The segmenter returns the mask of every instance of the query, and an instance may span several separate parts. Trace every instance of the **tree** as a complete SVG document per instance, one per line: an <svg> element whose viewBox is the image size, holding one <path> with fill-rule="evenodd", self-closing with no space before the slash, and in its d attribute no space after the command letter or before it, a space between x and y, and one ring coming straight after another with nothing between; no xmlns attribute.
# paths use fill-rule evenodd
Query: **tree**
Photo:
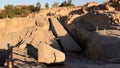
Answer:
<svg viewBox="0 0 120 68"><path fill-rule="evenodd" d="M68 5L72 5L72 0L68 0Z"/></svg>
<svg viewBox="0 0 120 68"><path fill-rule="evenodd" d="M61 3L60 7L71 6L75 6L72 4L72 0L68 0L67 2L66 0L62 3Z"/></svg>
<svg viewBox="0 0 120 68"><path fill-rule="evenodd" d="M31 12L28 6L25 6L21 8L23 10L21 12L21 16L26 16Z"/></svg>
<svg viewBox="0 0 120 68"><path fill-rule="evenodd" d="M6 8L4 10L0 12L0 19L7 18L5 17L12 18L15 16L18 17L19 16L23 16L21 17L26 16L30 13L33 12L39 12L41 7L40 2L38 2L37 1L36 6L32 5L27 6L21 5L14 6L12 5L7 5L3 8ZM48 7L49 7L49 6L48 5Z"/></svg>
<svg viewBox="0 0 120 68"><path fill-rule="evenodd" d="M30 12L36 12L36 7L34 5L30 5L29 8Z"/></svg>
<svg viewBox="0 0 120 68"><path fill-rule="evenodd" d="M49 8L49 4L47 2L45 5L45 8Z"/></svg>
<svg viewBox="0 0 120 68"><path fill-rule="evenodd" d="M0 19L3 19L7 17L5 9L4 11L3 9L0 13Z"/></svg>
<svg viewBox="0 0 120 68"><path fill-rule="evenodd" d="M55 7L59 7L59 2L54 2L52 6L54 8Z"/></svg>
<svg viewBox="0 0 120 68"><path fill-rule="evenodd" d="M0 19L3 19L7 17L6 12L4 9L3 11L1 11L0 15Z"/></svg>
<svg viewBox="0 0 120 68"><path fill-rule="evenodd" d="M8 5L4 7L7 15L9 18L13 18L15 14L14 6L12 5Z"/></svg>
<svg viewBox="0 0 120 68"><path fill-rule="evenodd" d="M65 6L67 6L67 2L65 1L62 3L61 3L60 7Z"/></svg>
<svg viewBox="0 0 120 68"><path fill-rule="evenodd" d="M15 15L21 15L21 11L22 11L20 7L16 6L14 7Z"/></svg>
<svg viewBox="0 0 120 68"><path fill-rule="evenodd" d="M39 12L41 8L41 6L40 2L37 2L36 5L36 11Z"/></svg>

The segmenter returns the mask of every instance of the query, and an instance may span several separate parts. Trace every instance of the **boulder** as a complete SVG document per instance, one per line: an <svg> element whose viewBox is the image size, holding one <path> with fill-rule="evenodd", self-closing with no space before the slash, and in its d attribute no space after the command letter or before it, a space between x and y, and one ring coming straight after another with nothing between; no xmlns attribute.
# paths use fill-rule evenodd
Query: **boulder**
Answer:
<svg viewBox="0 0 120 68"><path fill-rule="evenodd" d="M115 11L115 8L109 5L106 5L107 10L110 11Z"/></svg>
<svg viewBox="0 0 120 68"><path fill-rule="evenodd" d="M39 45L38 52L38 62L50 64L53 63L58 63L66 61L65 60L65 54L62 52L54 48L49 45L44 43L40 43Z"/></svg>
<svg viewBox="0 0 120 68"><path fill-rule="evenodd" d="M96 60L105 60L109 59L120 58L120 52L119 54L120 48L119 49L120 45L120 38L115 37L107 35L103 35L93 34L93 36L91 38L91 42L88 43L88 47L87 48L89 54L88 58L89 57Z"/></svg>
<svg viewBox="0 0 120 68"><path fill-rule="evenodd" d="M85 6L87 7L98 6L98 3L96 2L88 2Z"/></svg>

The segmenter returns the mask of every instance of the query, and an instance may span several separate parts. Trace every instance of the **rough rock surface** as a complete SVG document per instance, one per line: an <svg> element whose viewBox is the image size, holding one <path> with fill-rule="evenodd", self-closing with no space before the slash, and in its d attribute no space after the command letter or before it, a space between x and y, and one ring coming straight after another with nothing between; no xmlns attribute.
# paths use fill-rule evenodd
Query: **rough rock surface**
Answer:
<svg viewBox="0 0 120 68"><path fill-rule="evenodd" d="M119 18L116 18L119 16L119 12L115 13L117 12L109 13L111 12L103 12L95 14L91 13L93 12L88 12L87 14L80 16L76 16L76 17L74 16L73 18L71 17L70 21L67 21L72 23L69 23L68 28L68 29L72 34L76 40L82 44L83 44L83 48L85 48L85 53L89 53L89 56L88 54L85 56L92 58L92 59L101 60L116 58L120 58L119 55L120 55L119 52L120 48L119 50L120 42L120 35L119 37L120 33L119 28L120 27ZM112 50L112 54L111 52ZM111 15L113 16L110 16Z"/></svg>
<svg viewBox="0 0 120 68"><path fill-rule="evenodd" d="M70 15L58 17L60 21L72 35L81 46L83 50L84 55L89 58L96 60L105 60L117 58L120 58L119 55L120 38L120 15L119 15L120 13L115 5L119 5L118 2L120 1L115 1L113 2L107 2L103 4L87 7L88 6L83 6L78 10L71 10L69 14L71 14ZM81 11L85 11L86 12L81 12Z"/></svg>
<svg viewBox="0 0 120 68"><path fill-rule="evenodd" d="M82 49L80 47L76 42L64 28L56 18L52 17L50 18L53 32L55 33L57 37L60 41L64 49L64 51L67 51L65 52L70 51L79 51ZM59 28L58 29L58 27L59 27Z"/></svg>
<svg viewBox="0 0 120 68"><path fill-rule="evenodd" d="M66 61L65 60L65 54L56 49L55 49L51 47L47 44L43 43L40 43L38 53L38 62L47 63L47 64L54 63L58 63Z"/></svg>
<svg viewBox="0 0 120 68"><path fill-rule="evenodd" d="M38 53L38 56L40 52L41 53L41 50L38 49L41 49L39 46L42 41L42 43L46 43L46 45L48 45L48 47L46 46L45 48L43 47L41 48L45 49L49 50L47 51L51 51L52 52L47 53L47 54L51 53L49 54L53 53L54 54L55 52L56 56L56 58L60 57L58 55L57 57L58 53L60 54L62 53L63 57L62 55L61 58L62 59L56 59L56 62L63 62L65 59L64 53L61 52L59 51L60 49L58 44L53 34L49 29L50 29L49 26L50 25L47 19L47 17L45 17L35 16L34 18L30 18L24 17L26 18L20 18L6 19L0 20L0 25L1 23L0 28L0 49L6 50L10 51L9 50L8 44L11 47L17 47L22 49L23 50L29 46L32 45L32 47L38 50L39 51ZM37 54L35 52L36 52L38 51L33 50L33 51L30 50L30 52L33 52L34 52L34 53L32 53L33 57L33 58L38 59L36 60L41 60L43 59L39 59L33 56L36 56ZM1 51L1 59L2 61L2 56L7 56L5 57L9 56L7 55L8 56L4 55L4 52L6 53L6 51L2 51ZM54 63L51 61L44 61L44 63ZM3 58L3 62L5 62L6 57L4 60ZM51 58L54 58L54 56L51 56ZM50 49L46 49L48 48L49 48ZM53 51L50 50L55 50ZM44 52L46 53L45 50ZM43 56L42 54L41 57Z"/></svg>
<svg viewBox="0 0 120 68"><path fill-rule="evenodd" d="M61 50L60 49L58 44L54 38L55 38L49 27L50 25L47 20L49 16L54 16L58 18L61 23L68 31L80 45L82 49L82 52L78 54L76 58L74 55L75 54L69 55L67 57L67 61L65 61L65 66L64 64L63 68L76 68L80 67L89 68L93 67L94 68L111 68L109 67L116 68L120 68L119 64L109 64L101 63L104 65L102 65L98 63L98 65L94 64L91 63L93 62L86 62L89 60L87 59L80 58L80 54L82 53L82 56L84 56L91 59L98 60L104 60L110 63L120 63L119 59L120 57L119 51L120 51L120 5L120 1L118 0L111 0L108 2L106 2L102 4L97 5L99 4L92 2L93 3L89 3L83 6L71 7L65 7L55 8L43 10L38 14L31 16L33 15L27 16L29 17L22 18L4 19L0 20L0 55L1 53L0 59L1 60L3 60L4 63L6 58L7 57L3 57L8 53L8 51L5 51L8 49L8 45L15 46L19 48L21 48L21 50L27 47L29 52L28 53L33 55L33 59L34 58L40 61L38 62L50 63L54 63L53 60L55 60L55 57L52 57L49 62L45 60L42 54L44 54L44 56L51 57L51 56L55 56L54 54L59 57L60 54L63 57L61 58L57 58L56 62L59 62L64 61L65 58L64 53L63 53L57 50ZM41 54L40 52L39 47L43 49L43 51ZM46 48L51 49L48 51L44 51L45 49ZM40 47L41 43L42 44L46 46ZM53 68L61 68L60 66L58 67L50 67ZM40 59L42 56L43 60ZM47 54L45 53L49 53L49 55ZM4 58L4 59L1 59L1 58ZM1 65L3 65L2 62ZM64 67L67 66L69 67ZM39 57L38 55L39 53Z"/></svg>

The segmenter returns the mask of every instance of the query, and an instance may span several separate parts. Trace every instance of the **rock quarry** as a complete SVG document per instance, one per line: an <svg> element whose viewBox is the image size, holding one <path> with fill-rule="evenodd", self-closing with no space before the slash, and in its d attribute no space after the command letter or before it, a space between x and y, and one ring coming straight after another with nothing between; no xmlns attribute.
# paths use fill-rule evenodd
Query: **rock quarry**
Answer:
<svg viewBox="0 0 120 68"><path fill-rule="evenodd" d="M1 19L0 20L0 66L11 68L63 68L119 68L120 66L120 36L120 1L114 0L110 0L110 1L100 4L99 4L95 2L90 2L82 6L60 7L57 8L43 9L40 12L33 15L31 14L26 17L18 17L10 19L9 18Z"/></svg>

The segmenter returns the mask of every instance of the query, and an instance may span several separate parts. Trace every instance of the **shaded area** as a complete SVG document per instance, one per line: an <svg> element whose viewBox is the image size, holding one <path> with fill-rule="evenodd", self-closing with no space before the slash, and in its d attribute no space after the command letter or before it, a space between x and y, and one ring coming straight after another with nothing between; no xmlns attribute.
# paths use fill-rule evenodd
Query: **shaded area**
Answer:
<svg viewBox="0 0 120 68"><path fill-rule="evenodd" d="M9 51L4 49L0 49L0 56L1 54L0 59L0 66L4 66L4 64L9 55Z"/></svg>
<svg viewBox="0 0 120 68"><path fill-rule="evenodd" d="M61 43L60 38L59 40L57 34L56 34L54 29L53 28L51 19L49 18L48 20L50 24L50 28L49 31L50 29L56 38L56 42L57 41L61 50L61 51L65 52L65 51Z"/></svg>
<svg viewBox="0 0 120 68"><path fill-rule="evenodd" d="M27 50L28 55L31 55L34 59L38 60L38 49L35 48L35 46L34 48L32 44L27 44L26 48Z"/></svg>
<svg viewBox="0 0 120 68"><path fill-rule="evenodd" d="M119 16L119 12L113 11L114 12L108 11L104 12L103 10L102 12L96 11L89 11L86 13L81 15L78 13L82 11L78 10L75 10L75 12L73 11L70 12L70 14L72 13L76 13L71 16L65 16L67 17L63 16L59 17L59 19L65 28L69 31L72 36L80 45L82 49L82 55L87 57L88 58L96 60L107 60L111 59L120 58L119 53L118 53L120 49L119 50L120 42L119 44L120 40L119 29L118 27L120 27L119 19L117 21L117 16L120 17ZM103 9L104 7L103 5L103 8L101 4L101 9L105 10L107 9ZM115 17L111 15L116 15ZM93 7L89 8L92 10L91 8ZM77 12L78 14L78 15L76 14ZM114 17L114 21L113 19Z"/></svg>

